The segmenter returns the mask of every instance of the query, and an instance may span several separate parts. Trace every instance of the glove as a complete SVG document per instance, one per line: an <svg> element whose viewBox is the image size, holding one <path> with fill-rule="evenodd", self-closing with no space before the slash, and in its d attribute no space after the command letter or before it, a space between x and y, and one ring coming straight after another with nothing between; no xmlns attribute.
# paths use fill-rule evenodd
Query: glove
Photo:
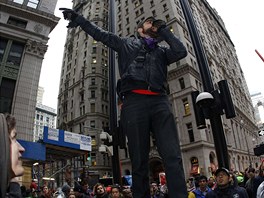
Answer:
<svg viewBox="0 0 264 198"><path fill-rule="evenodd" d="M78 26L78 25L75 21L75 19L80 15L77 12L71 9L65 8L59 8L60 11L61 9L65 20L69 20L69 24L68 24L67 28L74 28Z"/></svg>
<svg viewBox="0 0 264 198"><path fill-rule="evenodd" d="M158 20L154 20L152 24L152 26L156 27L157 28L157 32L161 31L160 30L165 28L166 26L166 22L160 19L156 19Z"/></svg>

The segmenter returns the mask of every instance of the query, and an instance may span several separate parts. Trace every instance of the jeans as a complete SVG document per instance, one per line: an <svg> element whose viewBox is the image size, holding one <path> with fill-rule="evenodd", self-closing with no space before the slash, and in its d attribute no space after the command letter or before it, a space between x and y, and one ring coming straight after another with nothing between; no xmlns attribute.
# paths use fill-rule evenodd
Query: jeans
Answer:
<svg viewBox="0 0 264 198"><path fill-rule="evenodd" d="M167 183L169 196L171 198L187 198L187 192L182 161L181 153L176 125L170 102L169 101L167 95L143 95L131 93L126 95L125 94L121 112L121 125L128 139L128 146L132 167L132 180L133 198L143 198L150 197L149 192L149 177L148 166L150 146L150 133L152 132L156 140L156 144L159 153L162 158L165 169Z"/></svg>

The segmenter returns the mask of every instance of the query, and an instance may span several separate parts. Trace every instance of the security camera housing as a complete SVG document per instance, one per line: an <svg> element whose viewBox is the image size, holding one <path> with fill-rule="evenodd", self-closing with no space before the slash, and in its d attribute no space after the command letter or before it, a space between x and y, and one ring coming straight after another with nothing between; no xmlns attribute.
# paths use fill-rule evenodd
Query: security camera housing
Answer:
<svg viewBox="0 0 264 198"><path fill-rule="evenodd" d="M106 146L100 146L98 150L99 150L100 153L106 153L107 151L107 150Z"/></svg>
<svg viewBox="0 0 264 198"><path fill-rule="evenodd" d="M103 140L107 140L107 134L102 132L101 134L100 132L100 139Z"/></svg>
<svg viewBox="0 0 264 198"><path fill-rule="evenodd" d="M203 92L199 94L196 99L196 104L202 107L209 107L213 104L214 100L214 99L213 95L207 92Z"/></svg>

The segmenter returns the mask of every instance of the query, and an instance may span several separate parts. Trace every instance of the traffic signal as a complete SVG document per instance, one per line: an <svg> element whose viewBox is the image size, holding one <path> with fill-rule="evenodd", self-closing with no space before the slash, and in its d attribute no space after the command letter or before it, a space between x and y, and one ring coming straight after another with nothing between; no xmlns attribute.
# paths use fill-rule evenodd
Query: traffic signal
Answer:
<svg viewBox="0 0 264 198"><path fill-rule="evenodd" d="M87 152L85 155L86 161L88 161L89 166L91 163L91 152Z"/></svg>
<svg viewBox="0 0 264 198"><path fill-rule="evenodd" d="M260 156L264 154L264 143L263 143L259 145L257 145L254 149L254 153L256 156Z"/></svg>

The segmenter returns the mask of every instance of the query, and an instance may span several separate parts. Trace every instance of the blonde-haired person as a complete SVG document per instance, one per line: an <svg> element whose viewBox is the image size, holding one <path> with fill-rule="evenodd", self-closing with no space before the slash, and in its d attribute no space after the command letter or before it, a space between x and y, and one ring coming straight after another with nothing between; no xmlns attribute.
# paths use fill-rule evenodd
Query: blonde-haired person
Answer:
<svg viewBox="0 0 264 198"><path fill-rule="evenodd" d="M21 197L21 192L17 177L22 176L24 172L24 168L22 166L22 162L21 160L22 154L25 150L16 139L17 133L16 128L16 121L15 117L9 114L4 114L0 113L0 152L1 152L0 159L0 176L1 180L0 187L0 197L14 198Z"/></svg>

